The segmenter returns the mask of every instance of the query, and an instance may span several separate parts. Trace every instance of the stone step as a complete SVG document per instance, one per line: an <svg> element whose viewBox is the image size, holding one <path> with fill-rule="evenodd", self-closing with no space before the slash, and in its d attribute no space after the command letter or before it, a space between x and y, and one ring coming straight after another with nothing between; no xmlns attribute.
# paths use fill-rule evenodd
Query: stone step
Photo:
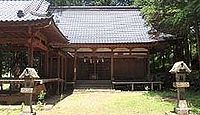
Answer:
<svg viewBox="0 0 200 115"><path fill-rule="evenodd" d="M111 80L78 80L77 79L76 84L107 84L111 83Z"/></svg>
<svg viewBox="0 0 200 115"><path fill-rule="evenodd" d="M79 84L75 85L76 89L77 87L86 88L110 88L111 86L112 85L106 84L107 85L103 84L105 85L99 84Z"/></svg>
<svg viewBox="0 0 200 115"><path fill-rule="evenodd" d="M90 88L95 89L111 89L111 81L109 80L77 80L75 84L75 88L78 89L92 89Z"/></svg>

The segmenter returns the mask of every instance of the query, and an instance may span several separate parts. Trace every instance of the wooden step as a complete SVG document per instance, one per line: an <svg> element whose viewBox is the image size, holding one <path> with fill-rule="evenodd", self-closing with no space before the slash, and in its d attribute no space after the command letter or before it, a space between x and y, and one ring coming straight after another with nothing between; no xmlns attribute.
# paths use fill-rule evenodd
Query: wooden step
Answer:
<svg viewBox="0 0 200 115"><path fill-rule="evenodd" d="M109 80L78 80L77 82L76 80L75 88L78 89L111 89L111 81Z"/></svg>

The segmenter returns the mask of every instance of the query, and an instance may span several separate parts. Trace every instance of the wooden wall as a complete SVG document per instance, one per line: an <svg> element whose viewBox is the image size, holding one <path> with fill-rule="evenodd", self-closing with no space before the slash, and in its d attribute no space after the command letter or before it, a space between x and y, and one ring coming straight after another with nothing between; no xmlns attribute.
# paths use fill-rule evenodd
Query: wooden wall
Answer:
<svg viewBox="0 0 200 115"><path fill-rule="evenodd" d="M146 60L145 58L116 58L114 59L113 72L114 80L123 80L140 81L144 81L147 73L147 69Z"/></svg>
<svg viewBox="0 0 200 115"><path fill-rule="evenodd" d="M78 58L77 67L77 79L80 80L96 80L94 79L99 80L110 80L111 72L110 73L111 69L110 66L111 66L110 62L110 58L107 58L103 59L103 63L101 58L97 59L91 60L92 61L91 63L89 58L88 60L84 62L84 58ZM96 78L92 78L92 75L96 75ZM94 60L96 61L94 64ZM98 59L98 63L97 61Z"/></svg>

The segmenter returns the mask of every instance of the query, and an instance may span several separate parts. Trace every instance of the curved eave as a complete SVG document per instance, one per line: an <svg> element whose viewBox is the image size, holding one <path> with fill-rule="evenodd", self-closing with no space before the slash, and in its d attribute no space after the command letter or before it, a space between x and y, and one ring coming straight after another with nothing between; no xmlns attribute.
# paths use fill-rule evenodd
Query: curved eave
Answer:
<svg viewBox="0 0 200 115"><path fill-rule="evenodd" d="M52 23L56 31L57 32L61 35L60 36L64 41L65 42L69 43L69 39L68 41L67 36L64 35L56 25L54 21L53 16L51 20L52 20Z"/></svg>
<svg viewBox="0 0 200 115"><path fill-rule="evenodd" d="M48 41L49 45L53 47L55 45L59 46L60 47L56 47L59 48L62 46L66 46L69 42L67 38L66 40L66 38L58 28L55 24L53 18L51 18L48 26L42 29L41 28L41 32L48 38Z"/></svg>
<svg viewBox="0 0 200 115"><path fill-rule="evenodd" d="M27 20L20 20L22 21L16 20L17 21L13 20L6 20L4 21L0 20L0 25L3 26L30 26L39 24L40 25L46 23L48 22L46 21L49 21L53 18L51 17L48 17L44 18L37 19Z"/></svg>

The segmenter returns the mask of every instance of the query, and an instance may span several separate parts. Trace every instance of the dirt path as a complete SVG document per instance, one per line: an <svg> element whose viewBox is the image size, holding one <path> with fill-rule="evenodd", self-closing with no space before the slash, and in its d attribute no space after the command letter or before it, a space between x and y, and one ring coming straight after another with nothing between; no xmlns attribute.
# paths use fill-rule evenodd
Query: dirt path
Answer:
<svg viewBox="0 0 200 115"><path fill-rule="evenodd" d="M148 108L150 102L147 103L147 105L142 106L143 100L143 92L133 92L135 93L127 92L76 92L71 95L65 98L54 106L51 110L36 112L40 115L121 115L147 115L145 114L152 115L161 115L165 113L162 110L161 112L152 110L155 108Z"/></svg>

